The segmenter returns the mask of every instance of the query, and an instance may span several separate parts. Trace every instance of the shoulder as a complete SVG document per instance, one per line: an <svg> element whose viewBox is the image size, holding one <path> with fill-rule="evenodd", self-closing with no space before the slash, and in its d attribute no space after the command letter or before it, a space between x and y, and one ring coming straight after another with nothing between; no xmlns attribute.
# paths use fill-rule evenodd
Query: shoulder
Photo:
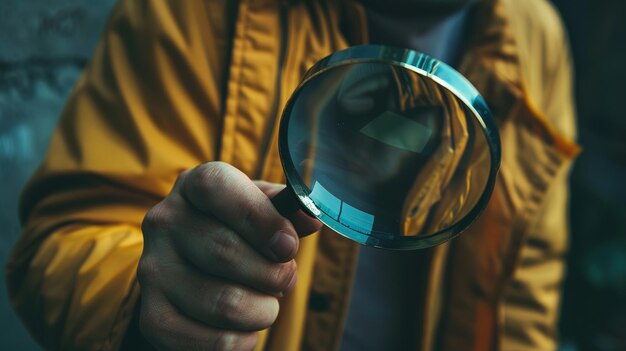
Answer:
<svg viewBox="0 0 626 351"><path fill-rule="evenodd" d="M517 46L522 77L530 98L539 109L558 131L570 137L574 137L573 119L574 111L571 95L572 83L572 64L568 36L559 13L553 5L546 0L499 0L503 3L507 18L510 23L513 36Z"/></svg>
<svg viewBox="0 0 626 351"><path fill-rule="evenodd" d="M552 4L545 0L500 0L503 4L506 15L511 25L511 29L517 44L522 66L532 65L524 68L533 70L540 69L556 69L564 55L569 55L569 47L567 34L559 13Z"/></svg>
<svg viewBox="0 0 626 351"><path fill-rule="evenodd" d="M511 25L511 29L517 45L522 65L534 65L526 68L547 69L555 69L563 55L569 55L568 37L559 13L548 0L501 0Z"/></svg>
<svg viewBox="0 0 626 351"><path fill-rule="evenodd" d="M120 30L139 35L161 37L174 37L179 40L189 41L192 33L202 31L205 36L214 34L223 36L227 32L226 28L233 16L234 6L227 0L204 1L196 0L183 1L163 0L119 0L116 5L110 19L110 25Z"/></svg>
<svg viewBox="0 0 626 351"><path fill-rule="evenodd" d="M513 27L513 30L517 40L523 45L538 41L542 42L561 42L566 40L566 35L560 15L554 6L546 0L500 0L503 4L508 17Z"/></svg>

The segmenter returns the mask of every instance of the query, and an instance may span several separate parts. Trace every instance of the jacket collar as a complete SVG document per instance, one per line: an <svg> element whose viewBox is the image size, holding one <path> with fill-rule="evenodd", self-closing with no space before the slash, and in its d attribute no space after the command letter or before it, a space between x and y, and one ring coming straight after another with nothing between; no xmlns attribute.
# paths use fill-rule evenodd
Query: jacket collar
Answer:
<svg viewBox="0 0 626 351"><path fill-rule="evenodd" d="M517 46L507 14L501 0L483 0L475 5L471 18L463 52L458 69L477 89L484 96L489 97L489 104L494 116L499 124L510 117L511 113L517 110L518 105L523 101L524 91L521 75L521 70ZM352 45L368 43L366 12L362 5L355 0L344 0L342 7L341 15L342 30L348 41Z"/></svg>
<svg viewBox="0 0 626 351"><path fill-rule="evenodd" d="M501 0L485 0L476 5L472 18L464 52L458 68L478 90L482 95L489 98L488 102L497 122L501 123L510 118L511 114L518 109L519 104L523 103L525 94L522 78L518 47L514 37L510 21Z"/></svg>

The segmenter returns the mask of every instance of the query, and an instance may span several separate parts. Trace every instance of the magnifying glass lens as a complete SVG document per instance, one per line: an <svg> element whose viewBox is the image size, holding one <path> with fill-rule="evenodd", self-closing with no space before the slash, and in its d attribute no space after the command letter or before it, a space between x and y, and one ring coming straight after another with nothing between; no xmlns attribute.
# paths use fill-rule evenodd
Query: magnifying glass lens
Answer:
<svg viewBox="0 0 626 351"><path fill-rule="evenodd" d="M308 211L340 234L367 245L392 248L412 248L432 246L433 236L446 232L448 237L458 234L460 225L476 207L487 190L492 172L491 149L482 124L465 102L443 85L424 75L401 66L382 62L353 62L327 68L308 80L296 92L285 110L281 127L281 155L289 184Z"/></svg>

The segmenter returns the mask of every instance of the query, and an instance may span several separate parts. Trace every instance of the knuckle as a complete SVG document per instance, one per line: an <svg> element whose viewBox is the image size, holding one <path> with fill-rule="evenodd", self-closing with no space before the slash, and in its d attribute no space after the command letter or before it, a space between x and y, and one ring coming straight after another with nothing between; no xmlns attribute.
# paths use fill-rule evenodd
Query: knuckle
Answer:
<svg viewBox="0 0 626 351"><path fill-rule="evenodd" d="M222 233L222 235L215 235L207 236L207 240L210 240L209 247L213 256L213 260L223 266L228 266L228 268L232 268L232 264L234 264L234 260L240 256L241 243L238 236L233 233Z"/></svg>
<svg viewBox="0 0 626 351"><path fill-rule="evenodd" d="M217 351L245 350L249 350L253 349L257 339L257 333L243 334L237 333L229 331L220 331L215 334L213 344L211 349Z"/></svg>
<svg viewBox="0 0 626 351"><path fill-rule="evenodd" d="M248 294L243 288L230 285L225 285L220 292L216 300L214 308L216 316L221 320L230 324L238 322L242 317L248 298L249 300Z"/></svg>
<svg viewBox="0 0 626 351"><path fill-rule="evenodd" d="M219 351L227 351L234 350L237 342L237 336L235 333L226 331L221 331L216 333L212 350Z"/></svg>
<svg viewBox="0 0 626 351"><path fill-rule="evenodd" d="M137 268L137 279L140 284L144 284L152 282L156 278L160 275L161 268L159 262L155 258L145 256L140 258Z"/></svg>
<svg viewBox="0 0 626 351"><path fill-rule="evenodd" d="M245 199L242 199L242 205L239 210L240 214L241 222L245 224L246 227L251 228L258 228L263 225L266 226L271 223L264 222L268 219L265 219L263 214L266 209L262 206L271 206L271 204L262 202L256 197L251 196Z"/></svg>
<svg viewBox="0 0 626 351"><path fill-rule="evenodd" d="M142 221L141 225L141 229L144 235L151 233L157 228L156 222L157 220L153 211L153 209L150 209L145 215Z"/></svg>
<svg viewBox="0 0 626 351"><path fill-rule="evenodd" d="M193 171L194 167L190 168L183 170L178 174L176 181L177 182L183 181L184 179L188 177L189 174Z"/></svg>
<svg viewBox="0 0 626 351"><path fill-rule="evenodd" d="M214 162L208 162L198 166L189 174L190 181L187 184L191 187L187 190L194 192L209 192L213 189L218 189L223 182L226 172L229 166L225 162L216 161Z"/></svg>
<svg viewBox="0 0 626 351"><path fill-rule="evenodd" d="M268 271L267 283L268 282L272 291L277 293L282 292L288 287L293 277L296 272L296 266L295 261L291 261L286 263L276 265Z"/></svg>
<svg viewBox="0 0 626 351"><path fill-rule="evenodd" d="M156 232L171 225L171 214L169 210L165 204L161 202L150 209L145 215L141 225L142 231L144 235L148 234L148 235Z"/></svg>

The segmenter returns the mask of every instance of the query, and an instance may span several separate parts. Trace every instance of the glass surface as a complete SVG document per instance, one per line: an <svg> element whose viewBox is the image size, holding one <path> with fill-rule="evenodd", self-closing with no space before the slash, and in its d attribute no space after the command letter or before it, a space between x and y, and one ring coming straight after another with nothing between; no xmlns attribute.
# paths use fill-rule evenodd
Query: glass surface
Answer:
<svg viewBox="0 0 626 351"><path fill-rule="evenodd" d="M284 113L281 128L281 154L289 183L305 207L325 224L341 234L362 243L374 246L394 248L414 248L434 245L427 240L437 233L446 233L447 238L454 236L471 222L470 213L484 199L494 175L491 149L484 125L467 103L442 84L422 73L404 66L383 61L369 60L328 66L309 77L294 94Z"/></svg>

